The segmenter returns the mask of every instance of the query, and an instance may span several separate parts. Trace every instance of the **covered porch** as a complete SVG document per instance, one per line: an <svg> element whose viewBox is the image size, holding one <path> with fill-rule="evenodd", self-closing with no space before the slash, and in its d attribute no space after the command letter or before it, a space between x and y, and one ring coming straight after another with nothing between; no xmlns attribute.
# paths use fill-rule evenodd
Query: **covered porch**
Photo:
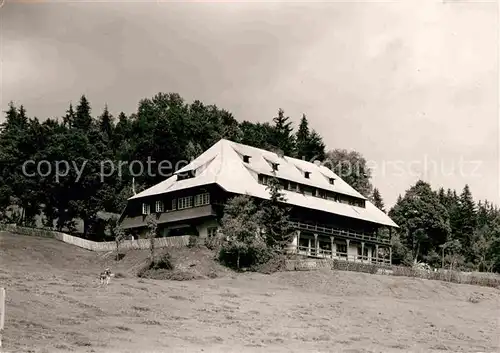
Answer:
<svg viewBox="0 0 500 353"><path fill-rule="evenodd" d="M291 246L290 251L300 255L317 258L328 258L354 262L390 265L392 262L392 249L390 243L386 242L382 243L369 239L355 239L347 237L323 234L318 232L314 232L300 230L296 230Z"/></svg>

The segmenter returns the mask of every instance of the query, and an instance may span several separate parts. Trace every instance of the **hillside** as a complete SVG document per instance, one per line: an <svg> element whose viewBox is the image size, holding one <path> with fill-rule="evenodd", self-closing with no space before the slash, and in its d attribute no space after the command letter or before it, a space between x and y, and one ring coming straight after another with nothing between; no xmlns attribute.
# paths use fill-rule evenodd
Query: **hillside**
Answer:
<svg viewBox="0 0 500 353"><path fill-rule="evenodd" d="M53 240L0 233L0 285L7 288L7 311L4 344L6 352L174 352L304 352L308 351L323 352L496 352L500 350L499 337L500 291L496 289L398 277L381 276L339 271L290 272L271 275L247 274L236 275L209 263L210 253L197 254L196 261L187 249L173 255L190 268L212 266L220 278L189 281L159 281L138 279L132 275L147 257L147 251L129 251L117 266L109 254L97 254ZM98 287L97 274L108 264L114 272L122 272L126 277L113 279L108 287ZM476 303L469 301L471 297L479 299Z"/></svg>

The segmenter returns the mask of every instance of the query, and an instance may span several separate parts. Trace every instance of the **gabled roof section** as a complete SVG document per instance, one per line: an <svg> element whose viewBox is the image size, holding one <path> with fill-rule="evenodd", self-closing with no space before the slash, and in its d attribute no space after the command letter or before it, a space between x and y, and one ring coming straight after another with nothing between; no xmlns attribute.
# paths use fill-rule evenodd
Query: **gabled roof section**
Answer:
<svg viewBox="0 0 500 353"><path fill-rule="evenodd" d="M276 177L322 189L366 200L366 207L364 208L285 190L284 191L288 203L297 206L313 209L394 227L398 227L388 216L373 205L360 194L327 167L301 160L284 156L280 157L275 153L223 139L215 144L193 161L174 174L178 174L195 170L195 177L178 181L176 175L130 198L134 199L215 183L227 191L238 194L245 194L263 199L269 199L269 193L266 186L258 183L258 174L273 176L272 168L268 162L280 164L278 170L273 172ZM243 162L242 156L251 156L249 163ZM309 180L304 177L304 172L310 172ZM330 184L329 178L335 178L334 185Z"/></svg>

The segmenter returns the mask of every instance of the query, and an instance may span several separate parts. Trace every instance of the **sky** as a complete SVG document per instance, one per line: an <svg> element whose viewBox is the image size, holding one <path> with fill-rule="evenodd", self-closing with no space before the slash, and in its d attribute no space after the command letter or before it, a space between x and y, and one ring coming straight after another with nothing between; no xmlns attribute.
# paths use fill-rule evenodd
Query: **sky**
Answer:
<svg viewBox="0 0 500 353"><path fill-rule="evenodd" d="M43 119L62 116L70 102L76 103L82 94L87 95L97 116L107 104L113 114L135 112L140 99L151 97L159 92L176 92L189 101L196 99L230 110L238 121L270 121L281 107L296 125L305 112L312 127L320 133L329 149L343 148L360 152L372 168L373 182L389 206L420 178L434 186L460 190L468 183L476 199L487 199L500 205L499 98L499 34L497 1L439 0L339 2L241 2L153 2L7 1L0 9L0 107L4 112L9 101L24 105L30 115Z"/></svg>

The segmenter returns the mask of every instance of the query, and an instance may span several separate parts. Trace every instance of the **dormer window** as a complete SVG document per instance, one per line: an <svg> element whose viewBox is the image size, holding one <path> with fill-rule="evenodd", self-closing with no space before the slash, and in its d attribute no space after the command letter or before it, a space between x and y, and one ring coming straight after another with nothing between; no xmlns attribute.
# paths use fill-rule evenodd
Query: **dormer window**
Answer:
<svg viewBox="0 0 500 353"><path fill-rule="evenodd" d="M273 171L277 171L278 169L279 164L277 163L272 163L272 169Z"/></svg>
<svg viewBox="0 0 500 353"><path fill-rule="evenodd" d="M150 213L150 204L144 203L142 205L142 214L145 215L149 215Z"/></svg>
<svg viewBox="0 0 500 353"><path fill-rule="evenodd" d="M244 155L243 158L244 163L249 163L250 161L250 156L246 155Z"/></svg>
<svg viewBox="0 0 500 353"><path fill-rule="evenodd" d="M190 170L182 173L177 174L177 181L179 181L187 179L194 178L195 175L194 170Z"/></svg>
<svg viewBox="0 0 500 353"><path fill-rule="evenodd" d="M332 186L334 184L334 180L336 179L333 178L329 178L329 182Z"/></svg>
<svg viewBox="0 0 500 353"><path fill-rule="evenodd" d="M310 177L310 172L306 172L308 171L304 172L304 177L307 179L311 178Z"/></svg>

